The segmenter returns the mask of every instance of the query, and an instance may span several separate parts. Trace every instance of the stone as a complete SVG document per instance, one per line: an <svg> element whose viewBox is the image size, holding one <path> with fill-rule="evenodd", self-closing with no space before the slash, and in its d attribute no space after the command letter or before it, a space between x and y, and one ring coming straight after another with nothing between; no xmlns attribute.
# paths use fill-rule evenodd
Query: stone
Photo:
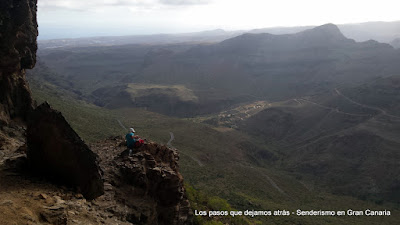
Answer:
<svg viewBox="0 0 400 225"><path fill-rule="evenodd" d="M86 199L93 199L104 194L104 187L102 177L102 172L98 164L98 156L89 149L89 148L67 122L61 113L51 108L49 104L45 102L34 110L29 117L27 133L27 141L28 147L27 154L30 167L42 174L58 182L78 188Z"/></svg>
<svg viewBox="0 0 400 225"><path fill-rule="evenodd" d="M0 206L10 206L14 204L13 201L9 200L5 200L1 202L0 201Z"/></svg>
<svg viewBox="0 0 400 225"><path fill-rule="evenodd" d="M47 195L42 193L41 195L40 193L38 197L41 199L45 199L44 200L48 199L48 196Z"/></svg>
<svg viewBox="0 0 400 225"><path fill-rule="evenodd" d="M39 217L41 222L46 222L55 225L67 225L68 223L67 214L62 207L45 207L44 206L45 210L39 213Z"/></svg>
<svg viewBox="0 0 400 225"><path fill-rule="evenodd" d="M85 197L83 195L78 193L78 194L75 195L75 198L79 199L83 199Z"/></svg>
<svg viewBox="0 0 400 225"><path fill-rule="evenodd" d="M159 145L155 143L149 143L141 147L138 152L127 158L127 153L123 152L115 160L117 167L120 171L121 182L133 186L132 195L144 195L152 198L157 204L157 216L155 217L151 214L140 214L136 215L135 213L130 214L127 220L133 223L154 224L190 224L191 218L191 214L190 205L186 195L183 183L183 178L179 172L177 160L179 158L176 151L165 146ZM135 202L131 203L129 198L125 198L125 203L129 206Z"/></svg>
<svg viewBox="0 0 400 225"><path fill-rule="evenodd" d="M37 43L36 38L38 34L36 17L37 5L37 0L22 0L18 1L12 0L2 0L0 6L0 21L4 24L0 26L0 116L0 121L7 124L12 118L19 117L25 119L32 110L34 105L28 84L25 78L25 69L32 69L36 62Z"/></svg>
<svg viewBox="0 0 400 225"><path fill-rule="evenodd" d="M66 202L60 198L62 197L57 196L53 197L56 199L56 204L63 204Z"/></svg>

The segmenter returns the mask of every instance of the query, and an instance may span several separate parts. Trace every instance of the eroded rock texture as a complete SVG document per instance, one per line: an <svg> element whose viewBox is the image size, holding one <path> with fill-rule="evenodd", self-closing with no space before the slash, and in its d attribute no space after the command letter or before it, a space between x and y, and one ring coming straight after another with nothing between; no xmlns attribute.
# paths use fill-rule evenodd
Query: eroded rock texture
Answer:
<svg viewBox="0 0 400 225"><path fill-rule="evenodd" d="M38 34L37 27L36 13L37 7L37 0L2 0L0 6L0 120L1 124L8 124L11 118L19 117L25 119L33 107L33 102L28 85L25 78L25 69L33 68L36 62L36 58L37 44L36 39Z"/></svg>
<svg viewBox="0 0 400 225"><path fill-rule="evenodd" d="M34 110L29 117L27 133L28 152L27 153L30 166L34 169L64 183L79 187L80 190L85 197L89 199L94 199L104 193L104 187L99 166L97 160L97 155L90 150L88 146L84 143L78 135L70 126L61 113L51 108L47 103L43 103Z"/></svg>
<svg viewBox="0 0 400 225"><path fill-rule="evenodd" d="M186 196L182 177L179 172L177 163L179 158L177 151L155 143L148 143L138 149L130 156L122 143L123 139L119 137L100 142L92 146L93 151L97 152L101 159L101 165L105 172L106 192L104 199L116 206L112 209L115 216L119 215L119 219L128 221L134 224L162 225L191 224L192 213L189 202Z"/></svg>

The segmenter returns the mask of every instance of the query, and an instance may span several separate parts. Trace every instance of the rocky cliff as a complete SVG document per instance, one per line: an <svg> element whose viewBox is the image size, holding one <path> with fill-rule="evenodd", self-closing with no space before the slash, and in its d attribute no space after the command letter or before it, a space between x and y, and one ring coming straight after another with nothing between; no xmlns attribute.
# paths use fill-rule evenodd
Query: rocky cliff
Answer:
<svg viewBox="0 0 400 225"><path fill-rule="evenodd" d="M79 189L87 199L93 199L104 194L104 187L100 170L97 159L98 158L81 139L64 118L61 113L51 108L49 104L45 102L34 110L29 116L27 135L27 139L28 149L27 154L29 162L31 168L39 172L40 174L45 175L62 183L78 187Z"/></svg>
<svg viewBox="0 0 400 225"><path fill-rule="evenodd" d="M183 179L178 170L177 162L178 158L176 151L154 143L144 145L132 156L127 155L121 138L103 141L92 147L100 157L85 144L60 113L54 110L46 103L36 108L25 78L25 70L35 66L37 49L36 38L38 34L36 16L37 0L2 0L0 4L0 178L0 221L4 224L158 224L190 224L190 206L185 194ZM55 184L48 180L57 180Z"/></svg>
<svg viewBox="0 0 400 225"><path fill-rule="evenodd" d="M122 137L115 137L94 144L90 147L101 157L100 165L104 169L105 189L105 194L102 198L104 206L110 207L115 217L123 221L127 221L136 224L160 225L185 224L191 224L191 220L192 214L189 202L186 196L183 182L183 178L179 172L177 163L179 156L176 150L150 142L137 149L131 156L129 156Z"/></svg>
<svg viewBox="0 0 400 225"><path fill-rule="evenodd" d="M25 69L33 68L36 62L36 55L37 45L36 38L38 34L36 15L37 5L37 0L3 0L0 5L0 122L8 124L11 118L22 117L24 120L33 107L33 103L29 88L25 78Z"/></svg>
<svg viewBox="0 0 400 225"><path fill-rule="evenodd" d="M51 172L53 177L57 177L62 183L71 184L79 188L86 197L90 199L101 195L103 186L95 154L86 146L68 124L62 115L52 111L49 107L40 107L34 110L34 103L25 76L25 70L35 67L36 59L38 27L36 18L37 0L7 0L0 3L0 117L0 147L2 156L14 157L17 149L22 154L27 148L32 170L39 170L44 175L43 171ZM25 145L25 135L27 118L31 116L28 130L29 138L28 146Z"/></svg>
<svg viewBox="0 0 400 225"><path fill-rule="evenodd" d="M38 34L36 18L36 0L5 0L0 2L0 164L8 159L16 157L26 148L25 143L25 134L26 126L25 122L30 111L32 111L34 105L28 85L25 79L25 69L31 68L35 65L36 59L36 51L37 49L36 38Z"/></svg>

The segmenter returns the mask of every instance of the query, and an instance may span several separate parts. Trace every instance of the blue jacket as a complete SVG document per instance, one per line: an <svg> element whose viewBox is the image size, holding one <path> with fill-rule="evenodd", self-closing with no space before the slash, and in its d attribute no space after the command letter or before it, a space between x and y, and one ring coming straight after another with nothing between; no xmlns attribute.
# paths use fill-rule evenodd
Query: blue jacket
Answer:
<svg viewBox="0 0 400 225"><path fill-rule="evenodd" d="M136 141L134 138L135 134L133 133L127 133L125 139L126 137L127 147L130 148L134 147L134 145Z"/></svg>

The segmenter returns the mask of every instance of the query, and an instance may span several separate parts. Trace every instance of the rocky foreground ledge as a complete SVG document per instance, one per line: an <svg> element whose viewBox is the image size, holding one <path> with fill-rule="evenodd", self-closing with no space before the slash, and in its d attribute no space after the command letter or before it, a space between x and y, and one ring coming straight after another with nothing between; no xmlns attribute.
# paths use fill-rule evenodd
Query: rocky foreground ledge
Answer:
<svg viewBox="0 0 400 225"><path fill-rule="evenodd" d="M103 172L104 194L92 200L88 200L73 187L53 183L41 176L33 175L31 171L26 171L26 157L23 153L23 148L14 153L4 156L0 164L0 221L4 224L57 224L64 225L87 224L117 224L124 225L133 224L156 225L181 225L192 224L192 213L189 202L186 196L182 177L179 172L177 161L179 157L176 151L167 147L154 143L147 143L138 149L129 157L122 137L114 137L96 143L90 146L98 155L99 166Z"/></svg>
<svg viewBox="0 0 400 225"><path fill-rule="evenodd" d="M100 158L100 166L104 170L105 188L105 196L99 198L103 200L106 207L110 207L110 202L113 205L112 210L115 216L135 224L163 224L167 225L171 224L191 224L192 213L189 202L186 196L182 177L178 170L178 153L174 150L156 143L146 143L129 156L122 137L113 137L101 142L91 145L92 150L98 154Z"/></svg>
<svg viewBox="0 0 400 225"><path fill-rule="evenodd" d="M70 187L80 193L88 200L95 200L95 210L118 221L139 224L159 225L190 224L191 216L190 204L186 196L182 177L178 170L178 164L179 156L176 150L153 142L147 143L134 150L133 154L129 155L129 150L126 149L123 137L113 137L89 146L85 144L64 118L61 113L51 108L48 103L43 103L32 112L28 120L27 139L28 148L27 152L28 168L33 171L52 180ZM69 218L61 212L62 218Z"/></svg>

